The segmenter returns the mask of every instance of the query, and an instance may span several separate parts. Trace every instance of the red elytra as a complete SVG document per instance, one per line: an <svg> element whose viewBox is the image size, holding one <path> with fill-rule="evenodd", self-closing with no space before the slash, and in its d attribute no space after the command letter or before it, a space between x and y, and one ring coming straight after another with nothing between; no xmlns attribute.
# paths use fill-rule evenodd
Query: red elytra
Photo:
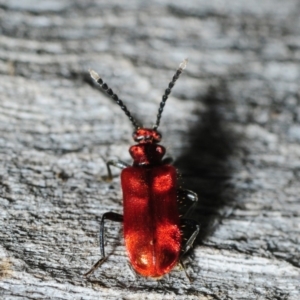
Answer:
<svg viewBox="0 0 300 300"><path fill-rule="evenodd" d="M177 202L177 176L175 168L170 165L162 165L162 158L165 153L165 148L156 144L155 136L157 132L151 129L140 129L134 134L138 137L149 136L149 140L141 139L138 145L135 145L130 148L130 153L134 161L133 166L125 168L121 174L121 181L123 193L124 221L124 233L125 243L130 261L134 269L140 274L144 276L155 277L160 277L170 271L178 261L181 247L181 235Z"/></svg>
<svg viewBox="0 0 300 300"><path fill-rule="evenodd" d="M181 255L189 250L199 232L199 226L195 221L187 219L180 220L178 205L178 198L179 192L176 169L164 160L165 148L159 144L162 135L157 131L164 106L173 86L187 64L187 60L183 60L164 93L157 116L156 122L152 129L139 126L126 107L94 70L90 71L91 76L122 109L136 129L133 134L133 139L138 143L130 147L129 151L133 159L132 166L118 160L107 161L108 175L112 179L110 165L123 169L121 173L121 182L123 194L123 216L112 212L103 214L100 229L100 249L102 257L85 275L89 275L106 260L104 248L104 224L106 219L124 223L124 234L125 244L130 262L135 271L143 276L148 277L158 278L171 271L174 266L179 262ZM182 246L181 224L193 225L195 230L184 246ZM198 198L195 193L187 190L180 190L184 197L196 202Z"/></svg>

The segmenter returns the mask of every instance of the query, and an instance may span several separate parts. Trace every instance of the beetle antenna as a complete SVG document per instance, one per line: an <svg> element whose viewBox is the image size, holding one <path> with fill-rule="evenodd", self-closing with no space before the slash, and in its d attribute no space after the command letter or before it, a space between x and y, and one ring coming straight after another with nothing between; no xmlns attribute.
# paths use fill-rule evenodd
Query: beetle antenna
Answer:
<svg viewBox="0 0 300 300"><path fill-rule="evenodd" d="M97 73L93 70L89 70L90 74L90 75L96 83L98 83L103 90L118 104L125 113L133 125L136 129L140 128L136 121L128 110L126 106L124 105L122 100L120 99L119 98L107 84L103 82L103 81L99 75L98 73Z"/></svg>
<svg viewBox="0 0 300 300"><path fill-rule="evenodd" d="M180 64L178 69L177 70L168 86L168 87L165 91L164 95L162 96L162 100L160 104L160 106L158 110L157 119L155 124L153 127L153 128L155 131L158 127L160 123L161 116L166 102L170 93L171 93L171 89L174 87L175 83L181 74L184 69L186 68L188 61L188 59L184 59Z"/></svg>

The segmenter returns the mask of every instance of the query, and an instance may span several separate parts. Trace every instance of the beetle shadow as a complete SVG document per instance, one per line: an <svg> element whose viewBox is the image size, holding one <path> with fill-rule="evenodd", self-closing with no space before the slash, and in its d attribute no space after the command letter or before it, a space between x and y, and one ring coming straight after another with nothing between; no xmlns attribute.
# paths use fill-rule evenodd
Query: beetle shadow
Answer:
<svg viewBox="0 0 300 300"><path fill-rule="evenodd" d="M234 105L230 98L225 85L223 83L218 87L210 87L206 95L199 100L205 104L206 108L204 112L197 111L198 120L194 127L189 131L189 148L176 160L175 165L180 171L184 180L184 187L194 191L198 194L199 200L191 218L197 220L201 226L200 232L194 244L203 244L206 238L210 237L228 213L234 209L235 204L234 193L230 187L230 180L233 173L233 169L229 167L229 160L233 155L239 144L240 137L227 127L224 115L228 115L234 111Z"/></svg>

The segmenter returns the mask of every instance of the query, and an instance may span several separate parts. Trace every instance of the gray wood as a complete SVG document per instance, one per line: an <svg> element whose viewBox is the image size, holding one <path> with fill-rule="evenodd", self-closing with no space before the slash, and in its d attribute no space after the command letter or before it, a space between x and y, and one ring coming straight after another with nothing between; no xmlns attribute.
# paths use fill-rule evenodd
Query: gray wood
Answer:
<svg viewBox="0 0 300 300"><path fill-rule="evenodd" d="M66 1L8 1L0 0L0 90L0 299L300 299L300 197L300 87L300 8L298 0L206 1L202 0L170 1ZM191 284L179 267L160 281L135 277L128 266L120 225L112 224L107 227L107 250L111 256L94 275L87 279L82 276L99 257L98 234L100 216L107 211L122 212L122 197L117 169L112 183L106 183L102 176L106 175L105 160L116 157L130 162L128 151L131 140L131 126L123 112L107 97L94 88L87 72L89 68L95 69L124 101L135 116L149 126L154 122L160 98L179 63L187 56L190 62L167 103L161 122L163 141L183 176L184 186L199 193L200 202L193 216L202 224L201 233L192 252L185 260L186 270L192 280Z"/></svg>

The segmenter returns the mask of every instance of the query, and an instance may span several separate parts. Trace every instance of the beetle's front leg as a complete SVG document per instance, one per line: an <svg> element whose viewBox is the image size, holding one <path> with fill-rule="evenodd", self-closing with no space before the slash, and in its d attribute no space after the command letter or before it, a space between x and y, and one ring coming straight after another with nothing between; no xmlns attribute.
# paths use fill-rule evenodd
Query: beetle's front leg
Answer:
<svg viewBox="0 0 300 300"><path fill-rule="evenodd" d="M198 200L198 195L194 192L190 190L184 189L178 189L177 194L178 192L178 198L180 202L184 202L187 199L193 202L191 204L190 206L185 213L184 212L183 218L187 217L194 209L196 207Z"/></svg>
<svg viewBox="0 0 300 300"><path fill-rule="evenodd" d="M107 161L106 166L107 166L107 170L108 174L107 179L109 181L111 181L113 177L112 178L111 166L118 167L116 168L123 169L129 166L130 166L130 165L118 159L114 159L112 160Z"/></svg>
<svg viewBox="0 0 300 300"><path fill-rule="evenodd" d="M86 276L87 276L93 273L107 258L105 255L104 238L104 230L105 220L109 220L117 222L123 222L123 216L119 214L111 212L106 212L108 213L104 213L101 219L100 226L100 232L99 236L100 242L100 247L101 259L97 261L94 265L88 272L83 275Z"/></svg>

